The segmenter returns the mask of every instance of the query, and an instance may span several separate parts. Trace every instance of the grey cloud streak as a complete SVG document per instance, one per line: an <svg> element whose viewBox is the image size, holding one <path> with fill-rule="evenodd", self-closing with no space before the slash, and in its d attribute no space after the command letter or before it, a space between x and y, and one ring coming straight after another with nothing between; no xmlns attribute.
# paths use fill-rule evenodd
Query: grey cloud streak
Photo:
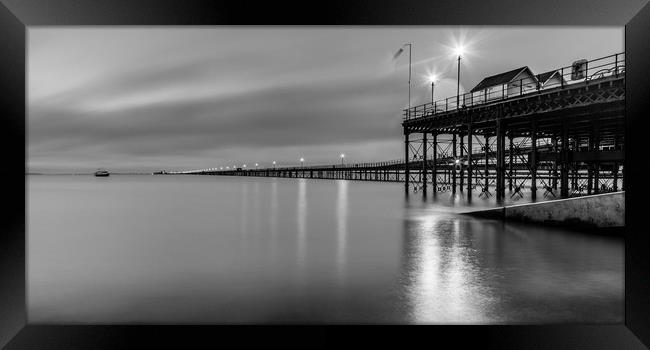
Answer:
<svg viewBox="0 0 650 350"><path fill-rule="evenodd" d="M100 113L90 119L85 112L34 108L30 113L40 122L30 125L30 144L37 146L41 143L67 140L71 137L91 142L114 141L117 149L125 147L122 142L134 138L142 144L158 137L170 138L188 135L197 140L197 148L246 144L279 146L327 141L335 142L353 139L357 137L371 139L393 136L399 129L399 119L395 119L395 105L399 105L399 100L395 101L393 87L385 81L371 81L362 83L344 84L340 87L330 86L319 87L309 85L279 88L254 92L246 95L221 98L210 98L170 104L164 102L120 111ZM255 136L244 139L240 136L248 132Z"/></svg>

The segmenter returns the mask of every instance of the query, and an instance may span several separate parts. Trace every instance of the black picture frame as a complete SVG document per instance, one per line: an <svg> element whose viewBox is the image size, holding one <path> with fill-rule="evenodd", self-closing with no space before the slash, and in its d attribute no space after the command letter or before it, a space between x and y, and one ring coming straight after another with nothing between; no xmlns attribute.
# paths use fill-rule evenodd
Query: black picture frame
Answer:
<svg viewBox="0 0 650 350"><path fill-rule="evenodd" d="M367 345L394 343L403 348L421 342L428 346L481 347L500 349L642 349L650 347L650 245L644 219L644 203L649 197L643 160L650 105L650 71L647 57L650 52L650 7L645 0L559 0L537 1L526 0L414 1L348 1L342 0L309 2L265 1L78 0L0 0L0 76L2 116L1 142L4 165L0 175L4 188L6 208L3 212L3 228L0 232L0 345L10 349L103 349L164 347L194 348L193 344L225 345L230 340L239 345L279 343L283 345L298 344L308 347L350 345L350 341L360 341ZM30 325L26 319L25 286L25 222L26 112L26 26L61 25L252 25L268 25L549 25L625 25L626 71L626 115L625 178L626 188L625 281L625 323L610 325L574 325L432 326L359 326L353 327L329 325L261 326L178 326L148 325L116 326L104 325L90 326L70 325L62 326Z"/></svg>

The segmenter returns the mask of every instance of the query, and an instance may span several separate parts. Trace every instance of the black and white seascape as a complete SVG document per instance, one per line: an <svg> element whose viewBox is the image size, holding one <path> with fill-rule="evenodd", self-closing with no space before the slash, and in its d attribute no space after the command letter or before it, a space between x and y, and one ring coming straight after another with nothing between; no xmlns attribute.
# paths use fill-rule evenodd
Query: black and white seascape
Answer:
<svg viewBox="0 0 650 350"><path fill-rule="evenodd" d="M542 215L550 218L571 202L594 199L614 204L624 188L620 155L624 138L618 132L614 88L624 74L623 27L36 27L28 29L27 210L27 306L29 323L65 324L130 323L331 323L432 324L621 323L624 318L624 242L611 227L573 226L575 219L542 223L465 215L473 211L535 202L545 204ZM482 126L477 116L460 131L441 127L423 137L412 130L405 144L404 122L429 119L436 123L456 115L470 115L472 111L553 93L563 96L602 89L605 102L590 97L603 114L572 114L572 104L541 115L539 121L502 124ZM505 145L496 145L500 130L505 130ZM619 225L608 216L603 225Z"/></svg>

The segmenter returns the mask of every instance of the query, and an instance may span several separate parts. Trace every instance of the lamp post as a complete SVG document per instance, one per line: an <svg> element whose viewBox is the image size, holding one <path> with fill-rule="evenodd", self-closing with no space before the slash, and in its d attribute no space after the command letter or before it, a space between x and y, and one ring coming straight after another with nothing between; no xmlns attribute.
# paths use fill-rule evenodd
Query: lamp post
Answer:
<svg viewBox="0 0 650 350"><path fill-rule="evenodd" d="M341 160L341 164L343 167L344 163L345 154L341 154L340 156Z"/></svg>
<svg viewBox="0 0 650 350"><path fill-rule="evenodd" d="M408 102L407 119L410 118L411 98L411 58L412 44L410 43L406 43L400 48L394 56L394 60L395 59L404 51L404 47L407 46L409 47L409 65L408 94Z"/></svg>
<svg viewBox="0 0 650 350"><path fill-rule="evenodd" d="M433 105L434 101L434 95L435 81L437 80L437 76L434 74L433 74L429 76L429 80L431 84L431 102Z"/></svg>
<svg viewBox="0 0 650 350"><path fill-rule="evenodd" d="M457 46L455 50L455 52L458 56L457 61L457 89L457 109L460 109L459 93L460 75L461 58L464 52L464 48L461 46Z"/></svg>
<svg viewBox="0 0 650 350"><path fill-rule="evenodd" d="M433 81L431 81L431 102L434 103L434 94L435 82Z"/></svg>

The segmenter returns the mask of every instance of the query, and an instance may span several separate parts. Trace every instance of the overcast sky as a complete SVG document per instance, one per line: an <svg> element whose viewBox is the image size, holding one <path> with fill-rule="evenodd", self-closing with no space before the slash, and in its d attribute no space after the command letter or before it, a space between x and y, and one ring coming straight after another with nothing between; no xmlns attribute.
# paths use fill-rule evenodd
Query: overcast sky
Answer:
<svg viewBox="0 0 650 350"><path fill-rule="evenodd" d="M406 41L413 44L412 105L429 102L431 92L427 77L433 71L441 78L436 87L436 99L456 95L456 61L450 49L461 41L468 51L461 67L461 91L470 89L484 77L527 65L536 73L567 65L580 58L591 59L624 51L624 27L289 27L274 28L268 27L29 27L28 35L28 170L34 172L81 172L103 167L113 171L151 171L163 169L191 169L259 163L264 167L275 160L280 164L295 165L302 156L307 164L335 164L342 152L350 162L399 159L403 152L401 110L407 106L408 54L392 60L394 54Z"/></svg>

